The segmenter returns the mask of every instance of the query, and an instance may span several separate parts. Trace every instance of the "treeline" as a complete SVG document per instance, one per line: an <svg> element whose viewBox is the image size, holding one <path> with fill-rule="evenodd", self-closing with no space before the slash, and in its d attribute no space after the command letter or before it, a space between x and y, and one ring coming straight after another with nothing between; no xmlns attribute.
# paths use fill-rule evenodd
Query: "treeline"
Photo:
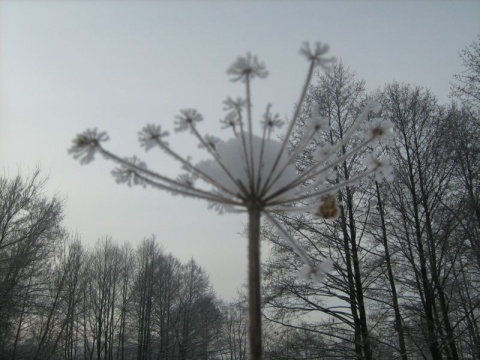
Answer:
<svg viewBox="0 0 480 360"><path fill-rule="evenodd" d="M183 264L171 254L167 254L154 237L144 240L134 248L128 243L121 245L109 238L100 239L92 250L85 248L78 237L69 236L62 227L63 205L58 197L48 198L43 193L44 182L39 170L26 179L19 175L11 179L0 177L0 359L223 359L244 359L246 352L246 323L245 308L242 302L225 304L216 297L207 274L193 259Z"/></svg>
<svg viewBox="0 0 480 360"><path fill-rule="evenodd" d="M453 89L453 102L442 106L431 92L423 88L406 84L391 83L372 93L366 92L364 83L342 63L335 64L331 72L319 77L310 90L308 102L303 110L304 123L295 130L301 135L314 106L319 114L328 118L331 130L316 137L316 144L299 157L297 165L299 171L309 166L318 147L336 143L342 139L367 100L375 99L380 104L376 116L390 121L395 125L396 137L373 149L378 155L390 157L394 170L393 181L389 182L379 178L352 184L339 193L340 215L337 220L328 222L305 214L278 216L306 249L314 262L326 257L334 260L334 267L324 284L302 283L295 279L294 272L301 267L301 262L289 246L282 241L272 229L265 229L264 235L274 243L265 274L265 313L273 327L277 328L277 349L274 359L331 359L335 358L376 359L480 359L480 133L480 40L462 53L465 68ZM352 179L369 164L366 154L358 154L335 167L333 176L327 179L331 184ZM361 134L338 151L340 157L361 141Z"/></svg>

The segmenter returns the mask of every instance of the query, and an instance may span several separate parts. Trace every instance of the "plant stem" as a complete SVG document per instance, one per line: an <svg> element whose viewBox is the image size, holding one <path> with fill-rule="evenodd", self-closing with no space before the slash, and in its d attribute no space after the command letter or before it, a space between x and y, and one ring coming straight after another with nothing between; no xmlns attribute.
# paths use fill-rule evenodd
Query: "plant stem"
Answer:
<svg viewBox="0 0 480 360"><path fill-rule="evenodd" d="M260 275L260 223L261 209L257 204L253 204L247 208L249 214L248 231L249 240L248 245L248 254L249 268L248 272L249 310L249 334L250 360L262 360L262 340L261 317Z"/></svg>

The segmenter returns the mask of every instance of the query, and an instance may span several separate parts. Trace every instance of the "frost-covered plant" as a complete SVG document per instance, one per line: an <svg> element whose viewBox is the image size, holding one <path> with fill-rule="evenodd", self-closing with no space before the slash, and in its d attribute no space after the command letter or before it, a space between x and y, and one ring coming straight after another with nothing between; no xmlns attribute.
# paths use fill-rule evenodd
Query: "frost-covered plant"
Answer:
<svg viewBox="0 0 480 360"><path fill-rule="evenodd" d="M314 263L306 253L293 239L288 232L275 218L276 213L296 211L309 212L326 219L335 219L339 212L336 201L335 192L344 187L353 184L370 175L391 177L389 163L372 156L367 162L362 173L346 181L334 184L328 182L327 177L339 163L359 152L371 147L379 140L389 135L392 129L391 123L378 120L366 121L368 116L376 106L374 102L368 103L353 126L347 132L340 143L319 148L315 154L315 163L308 169L298 174L293 163L318 134L329 130L328 120L312 111L304 136L290 152L286 149L296 124L315 68L319 66L325 69L335 59L322 57L328 52L328 46L317 43L313 49L306 42L300 52L308 59L310 65L304 86L292 117L281 141L272 140L271 133L284 124L277 115L272 114L269 104L261 122L263 131L260 136L253 133L252 124L251 80L256 77L263 78L268 75L265 65L249 54L236 60L227 71L234 81L245 83L246 97L236 99L229 98L224 102L226 115L221 121L222 129L232 129L233 137L225 141L210 135L202 135L196 127L204 118L194 109L181 110L174 123L174 132L189 131L197 139L199 146L210 155L210 159L195 164L172 149L166 139L169 134L158 125L148 124L138 134L140 144L147 150L157 147L179 162L185 172L176 178L168 177L148 168L145 163L136 158L122 158L105 149L102 144L109 139L107 133L89 129L75 138L69 152L83 164L91 162L97 153L121 165L111 172L118 183L148 186L187 196L206 200L219 212L246 212L248 216L248 233L250 340L250 359L261 359L260 251L260 220L261 214L276 227L280 236L290 245L306 265L297 274L305 280L311 279L321 282L332 264L327 258L321 263ZM363 140L345 154L338 156L339 151L360 128L363 123Z"/></svg>

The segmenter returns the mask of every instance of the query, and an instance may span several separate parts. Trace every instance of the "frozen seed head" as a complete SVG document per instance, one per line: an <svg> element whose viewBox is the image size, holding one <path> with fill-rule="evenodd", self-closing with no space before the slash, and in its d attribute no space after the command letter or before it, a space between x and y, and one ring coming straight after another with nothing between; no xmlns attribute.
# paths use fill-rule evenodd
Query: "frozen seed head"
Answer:
<svg viewBox="0 0 480 360"><path fill-rule="evenodd" d="M180 183L185 185L189 187L193 187L196 179L191 173L183 173L185 174L181 174L177 177L177 181Z"/></svg>
<svg viewBox="0 0 480 360"><path fill-rule="evenodd" d="M133 185L140 185L144 187L146 186L145 181L143 181L141 177L137 176L137 170L134 168L147 169L146 163L140 160L135 156L129 158L125 158L125 162L130 164L130 166L123 164L116 168L112 170L112 174L118 184L126 184L131 187Z"/></svg>
<svg viewBox="0 0 480 360"><path fill-rule="evenodd" d="M311 115L308 119L307 122L307 126L310 131L319 132L326 132L330 130L329 121L326 117L321 115L320 112L320 105L316 102L315 101L312 105Z"/></svg>
<svg viewBox="0 0 480 360"><path fill-rule="evenodd" d="M329 46L326 44L321 44L320 42L316 42L313 49L310 47L310 43L305 42L299 52L306 57L309 61L313 62L315 66L321 66L325 71L329 69L327 65L331 63L335 62L335 57L327 58L322 57L329 51Z"/></svg>
<svg viewBox="0 0 480 360"><path fill-rule="evenodd" d="M382 139L385 138L390 137L394 134L393 131L393 123L389 120L385 120L381 118L375 118L370 121L367 125L365 132L366 134L366 138Z"/></svg>
<svg viewBox="0 0 480 360"><path fill-rule="evenodd" d="M264 78L268 76L268 72L264 64L258 61L257 57L247 53L246 57L238 57L236 61L228 68L227 73L228 75L232 75L231 81L240 81L245 82L249 79L253 79L255 77Z"/></svg>
<svg viewBox="0 0 480 360"><path fill-rule="evenodd" d="M220 122L222 125L222 129L232 128L233 130L237 129L235 128L240 125L240 119L238 113L234 111L230 111L225 117L224 119L220 120Z"/></svg>
<svg viewBox="0 0 480 360"><path fill-rule="evenodd" d="M189 129L191 130L195 127L196 123L203 121L203 117L194 109L185 109L180 111L181 114L176 116L175 124L176 126L174 129L175 132L181 132Z"/></svg>
<svg viewBox="0 0 480 360"><path fill-rule="evenodd" d="M366 172L374 173L374 178L376 181L380 181L384 179L388 182L393 182L394 170L390 162L389 158L385 158L381 159L377 158L374 154L370 154L366 160Z"/></svg>
<svg viewBox="0 0 480 360"><path fill-rule="evenodd" d="M227 111L232 110L239 112L247 106L247 103L245 99L238 97L236 98L238 99L233 99L229 96L227 99L223 101L224 106L223 110Z"/></svg>
<svg viewBox="0 0 480 360"><path fill-rule="evenodd" d="M117 182L129 185L146 185L175 194L206 200L210 207L220 213L259 210L276 228L279 234L307 265L302 271L304 277L322 281L329 269L327 260L316 266L282 225L275 218L274 214L286 212L308 212L326 219L335 219L340 214L334 194L340 189L355 184L368 175L391 177L392 173L387 162L373 157L367 160L364 172L342 182L330 183L327 178L335 175L334 169L343 161L372 147L374 142L390 134L391 124L375 120L367 124L364 140L345 153L340 151L367 119L376 104L368 102L356 122L346 131L344 137L338 144L326 145L316 151L313 164L300 173L296 173L295 160L312 142L318 132L329 130L327 119L320 116L318 110L314 107L306 128L299 140L292 149L288 145L300 117L300 112L313 75L313 67L317 65L323 67L334 59L324 58L329 46L318 43L312 48L306 43L301 50L311 64L295 111L288 124L288 128L281 141L269 139L271 132L283 123L268 105L262 120L263 130L261 137L253 133L250 91L250 80L256 77L263 78L268 74L265 65L250 54L238 58L227 71L234 81L245 82L246 98L227 98L224 103L225 117L221 122L222 128L231 128L233 137L225 141L211 135L202 135L196 127L204 118L194 109L184 109L175 117L174 132L189 131L200 148L210 157L195 164L169 146L165 139L169 134L158 125L149 124L139 132L138 137L141 146L147 151L156 146L177 162L184 173L174 179L148 168L145 163L135 157L129 158L120 157L105 149L102 144L108 139L107 133L89 129L75 138L69 152L83 164L90 162L97 152L120 165L111 172ZM245 124L242 118L245 111Z"/></svg>
<svg viewBox="0 0 480 360"><path fill-rule="evenodd" d="M145 148L146 152L158 145L168 147L168 143L164 140L169 134L168 130L163 132L160 125L148 124L138 134L138 138L141 146Z"/></svg>
<svg viewBox="0 0 480 360"><path fill-rule="evenodd" d="M320 132L327 132L330 128L328 118L320 116L313 116L308 119L307 130L307 132L311 132L315 133Z"/></svg>
<svg viewBox="0 0 480 360"><path fill-rule="evenodd" d="M268 104L266 111L261 122L262 128L263 126L264 131L267 131L268 137L270 136L272 132L276 129L279 129L284 125L285 121L281 120L278 114L273 114L270 112L271 106L271 104Z"/></svg>
<svg viewBox="0 0 480 360"><path fill-rule="evenodd" d="M81 164L87 164L94 160L94 157L101 143L110 140L106 132L98 132L96 128L93 129L88 129L74 138L72 147L68 151L75 159L79 159Z"/></svg>
<svg viewBox="0 0 480 360"><path fill-rule="evenodd" d="M278 113L274 114L270 113L271 105L272 104L268 104L267 107L266 111L263 117L263 119L261 123L264 128L281 128L281 127L284 123L279 117Z"/></svg>
<svg viewBox="0 0 480 360"><path fill-rule="evenodd" d="M212 135L208 135L208 134L204 136L204 141L199 144L198 145L199 148L210 148L211 150L215 150L216 146L221 140L221 139Z"/></svg>

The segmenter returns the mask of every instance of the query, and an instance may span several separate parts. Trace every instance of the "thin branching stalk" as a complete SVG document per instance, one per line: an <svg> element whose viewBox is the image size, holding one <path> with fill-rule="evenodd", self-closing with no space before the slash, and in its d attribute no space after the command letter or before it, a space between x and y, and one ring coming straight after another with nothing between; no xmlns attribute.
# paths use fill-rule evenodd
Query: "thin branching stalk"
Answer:
<svg viewBox="0 0 480 360"><path fill-rule="evenodd" d="M248 130L249 138L249 149L248 153L250 157L249 161L250 163L250 173L251 173L250 183L252 186L256 185L254 180L255 178L254 160L253 145L253 129L252 120L251 105L252 107L251 101L250 78L248 75L245 80L246 86L247 111ZM252 187L251 189L252 193L256 189Z"/></svg>
<svg viewBox="0 0 480 360"><path fill-rule="evenodd" d="M311 60L309 69L300 97L299 101L296 106L295 112L291 121L289 127L282 143L282 146L273 165L271 175L275 172L282 155L285 150L296 122L300 114L301 108L307 92L313 73L315 66L315 62ZM262 189L262 194L267 193L271 186L275 181L269 177L265 183L264 189Z"/></svg>

